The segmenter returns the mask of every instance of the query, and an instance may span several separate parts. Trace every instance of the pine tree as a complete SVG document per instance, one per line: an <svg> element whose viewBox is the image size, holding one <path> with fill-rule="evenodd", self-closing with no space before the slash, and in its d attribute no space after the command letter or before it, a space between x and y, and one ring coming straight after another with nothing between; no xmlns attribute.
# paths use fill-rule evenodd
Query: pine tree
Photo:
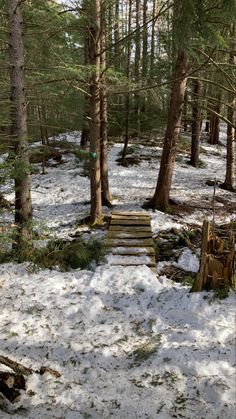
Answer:
<svg viewBox="0 0 236 419"><path fill-rule="evenodd" d="M23 21L21 7L22 7L18 0L8 0L9 26L9 53L10 73L11 109L12 131L12 137L14 145L15 155L14 179L15 181L15 221L18 227L16 241L18 250L21 251L23 247L31 245L31 229L30 222L32 215L31 192L30 187L29 149L27 127L27 105L25 85L25 67L24 56L23 33Z"/></svg>

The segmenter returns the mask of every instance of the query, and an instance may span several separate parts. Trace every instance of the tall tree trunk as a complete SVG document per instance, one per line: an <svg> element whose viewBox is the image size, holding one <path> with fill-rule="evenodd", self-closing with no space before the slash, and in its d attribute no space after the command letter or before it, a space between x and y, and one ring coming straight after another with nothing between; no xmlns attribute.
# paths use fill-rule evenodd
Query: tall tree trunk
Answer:
<svg viewBox="0 0 236 419"><path fill-rule="evenodd" d="M105 12L104 7L102 7L101 28L101 51L104 51L101 53L100 60L101 75L100 84L100 127L101 149L100 154L101 176L102 200L102 204L106 206L111 207L111 197L109 189L108 166L108 147L107 124L107 91L105 78L106 62L106 54L105 50L106 46L106 35L105 16Z"/></svg>
<svg viewBox="0 0 236 419"><path fill-rule="evenodd" d="M188 58L186 52L180 48L179 49L177 55L176 64L173 79L174 80L168 114L167 127L165 135L164 143L160 166L159 174L156 189L152 201L153 208L168 211L169 207L169 197L173 172L176 153L176 144L179 138L181 119L184 101L184 96L187 82Z"/></svg>
<svg viewBox="0 0 236 419"><path fill-rule="evenodd" d="M143 35L142 40L143 44L142 53L142 79L144 83L146 82L148 70L148 59L147 55L148 49L148 32L146 23L147 21L147 8L148 2L147 0L143 0L143 25L145 25L143 28Z"/></svg>
<svg viewBox="0 0 236 419"><path fill-rule="evenodd" d="M210 131L210 117L211 116L207 115L207 119L205 123L205 132L209 133Z"/></svg>
<svg viewBox="0 0 236 419"><path fill-rule="evenodd" d="M156 20L154 19L156 15L156 12L157 0L153 0L152 17L153 21L152 22L151 41L150 61L150 70L149 75L150 83L155 74L154 63L155 65L155 39L156 27L155 29Z"/></svg>
<svg viewBox="0 0 236 419"><path fill-rule="evenodd" d="M31 241L31 229L29 223L32 217L31 188L29 161L29 147L27 135L27 106L25 86L25 68L24 57L23 34L23 21L21 11L21 6L19 0L8 0L9 24L9 50L10 72L10 82L11 100L12 106L11 110L12 126L12 133L14 137L15 153L15 222L18 228L18 232L16 240L18 249L24 244L30 245Z"/></svg>
<svg viewBox="0 0 236 419"><path fill-rule="evenodd" d="M128 146L129 138L129 124L130 118L129 120L130 104L130 95L131 94L127 93L125 101L125 127L124 142L124 146L122 156L122 160L126 159L125 158ZM131 68L130 69L131 62L131 40L132 39L128 38L127 45L127 54L126 61L127 59L126 70L126 74L127 80L128 82L130 78ZM128 35L131 31L131 27L132 11L132 0L129 0L128 15Z"/></svg>
<svg viewBox="0 0 236 419"><path fill-rule="evenodd" d="M212 144L215 145L219 143L220 122L220 118L215 114L211 114L210 121L210 137L209 141L211 145ZM214 105L214 110L218 113L220 113L220 107L221 109L220 103L216 103L215 107ZM220 95L217 95L217 100L220 100Z"/></svg>
<svg viewBox="0 0 236 419"><path fill-rule="evenodd" d="M188 94L186 90L185 93L184 100L183 113L182 117L184 132L187 132L188 130Z"/></svg>
<svg viewBox="0 0 236 419"><path fill-rule="evenodd" d="M235 123L235 119L236 97L234 91L229 91L228 96L228 102L229 104L227 112L227 118L232 124L227 124L227 146L226 165L226 169L225 180L221 188L231 191L235 191L234 185L235 169L235 143L236 139L235 132L235 127L232 125ZM233 25L231 32L232 39L231 44L229 62L232 66L236 66L236 54L235 29L235 25Z"/></svg>
<svg viewBox="0 0 236 419"><path fill-rule="evenodd" d="M90 103L88 95L84 94L84 111L82 124L82 128L80 144L82 148L86 149L88 145L89 139L89 126L88 119L89 109ZM84 42L84 64L85 66L89 64L89 28L85 20L84 34L83 38ZM87 4L87 0L84 0L83 3L82 7L84 15L86 15L87 9L86 11Z"/></svg>
<svg viewBox="0 0 236 419"><path fill-rule="evenodd" d="M90 118L89 131L90 145L90 177L91 199L90 219L92 223L100 223L102 216L101 182L100 157L100 36L101 24L100 26L101 12L101 0L90 0L89 5L89 11L91 18L91 24L89 30L89 61L93 68L93 72L90 81Z"/></svg>
<svg viewBox="0 0 236 419"><path fill-rule="evenodd" d="M141 56L140 39L140 33L139 29L136 33L135 40L135 81L138 85L140 81L140 60ZM140 97L138 93L136 93L134 98L135 106L135 114L137 117L136 121L137 127L137 134L139 137L140 133ZM136 28L139 28L140 26L141 15L140 10L140 0L136 0Z"/></svg>
<svg viewBox="0 0 236 419"><path fill-rule="evenodd" d="M192 116L192 132L191 151L191 155L190 164L195 167L199 167L199 159L200 143L201 127L202 123L201 116L201 110L199 100L200 102L200 98L202 91L202 83L198 80L194 80L193 85L193 93Z"/></svg>
<svg viewBox="0 0 236 419"><path fill-rule="evenodd" d="M143 85L147 84L148 70L148 29L146 24L147 20L148 2L147 0L143 0L143 25L146 25L143 27L142 46L142 83ZM142 118L143 122L142 127L141 125L141 130L145 130L146 110L147 99L146 96L142 98L142 114L144 117Z"/></svg>
<svg viewBox="0 0 236 419"><path fill-rule="evenodd" d="M106 6L105 8L105 3L104 1L101 3L101 7L104 8L104 13L106 13L106 17L107 27L108 29L106 33L107 40L107 44L112 46L114 42L114 38L115 34L113 30L114 22L114 16L115 18L114 11L113 2L107 2ZM108 48L107 53L106 51L107 57L107 59L109 63L114 63L114 62L116 58L116 52L115 47L113 48Z"/></svg>
<svg viewBox="0 0 236 419"><path fill-rule="evenodd" d="M119 24L120 14L120 0L115 0L115 15L114 34L114 40L115 44L114 48L115 58L115 69L118 70L120 69L120 47L118 43L120 36Z"/></svg>

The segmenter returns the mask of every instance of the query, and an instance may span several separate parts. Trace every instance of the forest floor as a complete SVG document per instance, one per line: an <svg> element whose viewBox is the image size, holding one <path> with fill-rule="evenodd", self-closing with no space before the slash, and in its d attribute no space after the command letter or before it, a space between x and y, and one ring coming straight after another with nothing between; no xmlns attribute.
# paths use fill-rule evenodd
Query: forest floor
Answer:
<svg viewBox="0 0 236 419"><path fill-rule="evenodd" d="M160 254L157 265L159 278L147 267L111 267L108 259L100 266L91 265L91 269L61 272L57 269L32 270L30 264L0 264L0 354L36 369L46 365L60 372L62 376L57 378L47 373L43 375L32 374L27 380L27 391L11 411L9 406L0 408L0 418L59 418L72 419L145 418L232 419L235 415L235 374L236 358L234 342L235 332L235 291L230 291L227 299L221 300L212 292L190 294L188 282L197 270L200 247L199 230L205 217L212 219L213 186L207 186L205 181L223 181L225 170L225 149L224 145L215 147L203 142L201 158L204 164L197 170L188 165L188 152L184 149L178 154L171 195L176 204L171 215L149 211L152 221L152 229ZM89 180L86 176L86 160L81 162L69 153L63 157L61 165L52 160L44 175L33 174L32 196L37 230L42 243L50 237L71 238L80 231L85 239L91 236L103 238L107 232L106 226L100 229L92 229L78 222L89 214ZM140 210L146 198L152 197L157 177L161 150L160 146L132 144L129 157L136 155L136 165L124 167L117 164L117 158L123 146L115 142L110 149L110 180L115 210ZM226 223L235 219L236 195L216 188L216 223ZM79 133L58 137L59 141L79 142ZM165 253L162 249L171 239L174 244ZM9 185L5 190L10 201L14 199ZM11 215L5 212L5 221L11 222ZM181 272L181 282L172 281Z"/></svg>

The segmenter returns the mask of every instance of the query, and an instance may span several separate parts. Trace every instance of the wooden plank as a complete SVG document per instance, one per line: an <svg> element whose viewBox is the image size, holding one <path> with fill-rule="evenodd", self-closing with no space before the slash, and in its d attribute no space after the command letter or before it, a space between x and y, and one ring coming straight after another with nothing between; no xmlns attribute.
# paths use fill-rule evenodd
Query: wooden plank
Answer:
<svg viewBox="0 0 236 419"><path fill-rule="evenodd" d="M134 232L116 231L109 231L107 237L110 238L128 238L126 239L135 238L151 238L152 236L151 230L150 232L138 232L132 231Z"/></svg>
<svg viewBox="0 0 236 419"><path fill-rule="evenodd" d="M150 217L148 213L146 212L134 212L136 211L132 212L133 211L129 212L125 211L124 212L120 211L112 211L112 215L125 216L127 217L140 216Z"/></svg>
<svg viewBox="0 0 236 419"><path fill-rule="evenodd" d="M113 211L109 228L109 230L106 242L107 246L111 247L111 253L108 257L109 263L113 265L130 266L135 266L146 265L153 269L156 274L156 266L154 244L152 237L150 218L149 214L146 212L125 212Z"/></svg>
<svg viewBox="0 0 236 419"><path fill-rule="evenodd" d="M150 217L145 215L141 215L137 216L136 215L132 216L124 215L112 214L112 219L121 219L119 220L127 219L125 220L129 219L133 219L138 220L142 219L147 220L147 219L150 220Z"/></svg>
<svg viewBox="0 0 236 419"><path fill-rule="evenodd" d="M131 255L135 256L144 255L155 256L155 252L153 248L151 247L128 247L120 246L112 249L112 254L115 255Z"/></svg>
<svg viewBox="0 0 236 419"><path fill-rule="evenodd" d="M107 246L111 247L120 246L129 247L127 246L136 247L153 247L154 243L153 239L119 239L112 238L114 239L107 239L106 242L105 242Z"/></svg>
<svg viewBox="0 0 236 419"><path fill-rule="evenodd" d="M150 226L150 220L148 219L141 219L137 220L129 219L119 220L111 219L110 225L135 225L139 226L146 225Z"/></svg>
<svg viewBox="0 0 236 419"><path fill-rule="evenodd" d="M139 256L126 256L114 255L110 255L108 258L109 263L112 265L131 266L147 265L148 266L155 267L156 265L155 258L153 257L143 255Z"/></svg>
<svg viewBox="0 0 236 419"><path fill-rule="evenodd" d="M133 231L140 232L151 232L151 227L149 226L131 226L127 225L125 226L111 225L109 229L109 231L114 231L135 232Z"/></svg>

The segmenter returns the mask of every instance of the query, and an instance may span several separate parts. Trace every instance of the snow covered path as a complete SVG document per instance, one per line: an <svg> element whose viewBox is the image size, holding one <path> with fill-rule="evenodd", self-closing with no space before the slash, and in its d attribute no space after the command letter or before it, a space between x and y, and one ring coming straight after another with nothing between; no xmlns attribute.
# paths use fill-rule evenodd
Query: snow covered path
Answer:
<svg viewBox="0 0 236 419"><path fill-rule="evenodd" d="M230 297L222 301L213 301L211 293L189 294L189 287L179 285L164 277L157 278L145 265L137 268L103 266L97 267L95 271L74 270L66 273L44 270L32 272L24 265L7 264L0 266L0 353L36 369L46 365L59 371L63 374L59 379L47 374L43 376L34 375L28 379L27 393L21 409L14 413L8 414L0 409L0 419L8 418L79 419L142 418L159 419L179 418L192 419L231 419L235 417L235 369L236 365L235 342L235 293L231 292ZM78 229L77 220L88 215L89 179L82 176L82 168L73 155L66 155L64 165L47 169L46 175L33 175L33 201L35 217L39 234L47 227L53 236L69 238ZM202 157L206 167L199 169L191 168L186 162L186 158L181 155L176 164L171 196L183 203L197 205L191 214L167 215L158 211L150 212L152 232L155 236L162 230L201 225L204 217L212 218L212 187L206 186L206 179L224 178L225 160L225 148L216 149L204 143L205 153ZM143 162L137 167L124 168L117 165L116 158L123 145L117 143L110 151L110 174L111 188L117 211L140 211L144 200L153 193L158 171L160 147L142 148L142 152L152 156L152 160ZM226 222L235 217L236 195L217 188L216 217L218 222ZM197 269L198 259L185 250L179 267ZM105 230L90 230L86 225L79 227L85 238L91 234L104 236ZM79 141L79 134L66 136L73 141ZM199 205L208 206L209 210L199 209ZM13 194L9 193L8 199L13 199Z"/></svg>
<svg viewBox="0 0 236 419"><path fill-rule="evenodd" d="M61 372L61 378L34 375L28 379L27 394L23 405L25 409L11 415L0 411L0 418L58 418L75 419L86 418L107 419L112 417L121 418L157 418L164 419L175 418L204 419L221 418L230 419L234 418L235 384L235 354L234 339L235 325L234 321L235 297L234 293L224 302L209 302L210 293L189 294L188 289L162 277L159 281L149 268L142 266L135 269L105 266L97 268L95 272L78 270L73 272L41 271L37 273L28 273L26 265L10 265L0 265L0 301L1 353L34 368L47 365Z"/></svg>

